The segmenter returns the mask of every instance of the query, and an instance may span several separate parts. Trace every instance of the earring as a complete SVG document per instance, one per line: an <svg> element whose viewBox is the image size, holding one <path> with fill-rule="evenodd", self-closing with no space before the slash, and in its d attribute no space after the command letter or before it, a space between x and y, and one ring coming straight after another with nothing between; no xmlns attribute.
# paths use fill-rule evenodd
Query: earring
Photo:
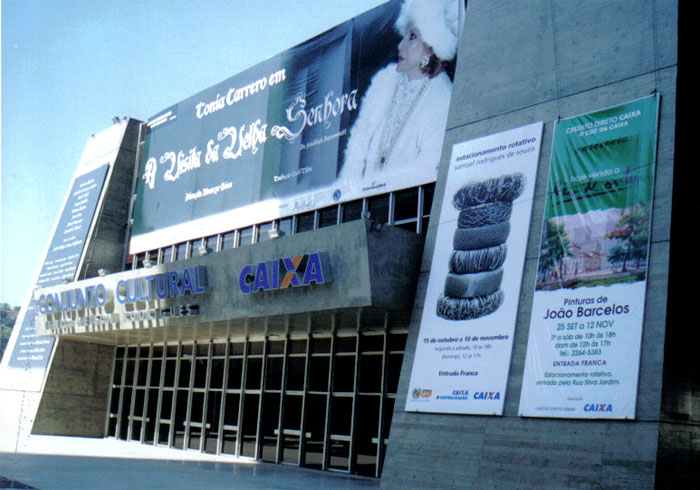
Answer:
<svg viewBox="0 0 700 490"><path fill-rule="evenodd" d="M420 66L421 69L425 69L429 64L430 62L430 58L431 58L428 54L424 54L421 59Z"/></svg>

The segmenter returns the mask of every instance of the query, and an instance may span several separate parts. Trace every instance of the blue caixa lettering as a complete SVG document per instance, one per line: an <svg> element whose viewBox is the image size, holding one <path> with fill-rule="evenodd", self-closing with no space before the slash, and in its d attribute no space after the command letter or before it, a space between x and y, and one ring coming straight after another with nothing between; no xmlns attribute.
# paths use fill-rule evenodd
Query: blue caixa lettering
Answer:
<svg viewBox="0 0 700 490"><path fill-rule="evenodd" d="M316 252L286 257L244 266L239 275L239 289L245 294L307 286L314 284L320 285L332 282L330 264L326 253Z"/></svg>

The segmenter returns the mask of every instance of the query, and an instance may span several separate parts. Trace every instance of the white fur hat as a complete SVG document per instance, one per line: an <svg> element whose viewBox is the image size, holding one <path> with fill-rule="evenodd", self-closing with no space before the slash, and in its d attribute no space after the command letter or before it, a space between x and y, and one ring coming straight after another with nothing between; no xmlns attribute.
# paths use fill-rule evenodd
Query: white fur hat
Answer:
<svg viewBox="0 0 700 490"><path fill-rule="evenodd" d="M438 58L447 61L451 60L455 57L458 43L459 27L459 0L405 0L395 25L396 29L403 35L409 25L415 26L419 31L424 42L431 47Z"/></svg>

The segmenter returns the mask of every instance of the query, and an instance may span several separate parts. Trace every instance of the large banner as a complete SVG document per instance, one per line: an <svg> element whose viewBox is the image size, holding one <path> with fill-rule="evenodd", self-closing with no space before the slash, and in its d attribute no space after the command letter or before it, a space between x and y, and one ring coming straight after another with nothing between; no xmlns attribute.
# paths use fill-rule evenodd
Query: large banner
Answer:
<svg viewBox="0 0 700 490"><path fill-rule="evenodd" d="M520 293L543 126L542 122L459 144L453 147L436 237L435 246L406 404L406 411L502 415Z"/></svg>
<svg viewBox="0 0 700 490"><path fill-rule="evenodd" d="M93 220L107 173L110 165L103 165L74 179L68 198L61 215L35 286L46 287L60 284L67 280L72 281L76 273L91 224ZM48 364L54 343L54 337L39 337L36 332L35 319L37 313L34 301L30 300L25 306L19 318L19 331L8 363L9 367L26 369L35 368L45 369Z"/></svg>
<svg viewBox="0 0 700 490"><path fill-rule="evenodd" d="M520 415L541 417L630 419L635 417L637 387L647 274L648 252L657 134L658 96L647 98L557 122L555 130L552 159L520 406Z"/></svg>
<svg viewBox="0 0 700 490"><path fill-rule="evenodd" d="M435 181L452 86L449 69L431 77L426 74L409 83L404 75L408 55L400 56L403 23L396 23L403 6L398 0L380 6L163 111L148 122L145 147L140 170L130 252L134 253L371 195ZM456 40L457 33L445 28L447 34L438 37Z"/></svg>

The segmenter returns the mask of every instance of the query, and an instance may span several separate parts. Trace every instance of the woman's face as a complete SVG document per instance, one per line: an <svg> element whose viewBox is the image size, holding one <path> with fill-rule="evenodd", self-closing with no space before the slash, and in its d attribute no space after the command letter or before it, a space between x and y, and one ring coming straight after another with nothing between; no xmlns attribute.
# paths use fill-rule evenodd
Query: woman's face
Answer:
<svg viewBox="0 0 700 490"><path fill-rule="evenodd" d="M420 33L417 28L409 25L403 38L398 46L398 55L397 72L406 74L410 81L425 76L422 72L420 67L423 57L430 54L429 50L422 40Z"/></svg>

